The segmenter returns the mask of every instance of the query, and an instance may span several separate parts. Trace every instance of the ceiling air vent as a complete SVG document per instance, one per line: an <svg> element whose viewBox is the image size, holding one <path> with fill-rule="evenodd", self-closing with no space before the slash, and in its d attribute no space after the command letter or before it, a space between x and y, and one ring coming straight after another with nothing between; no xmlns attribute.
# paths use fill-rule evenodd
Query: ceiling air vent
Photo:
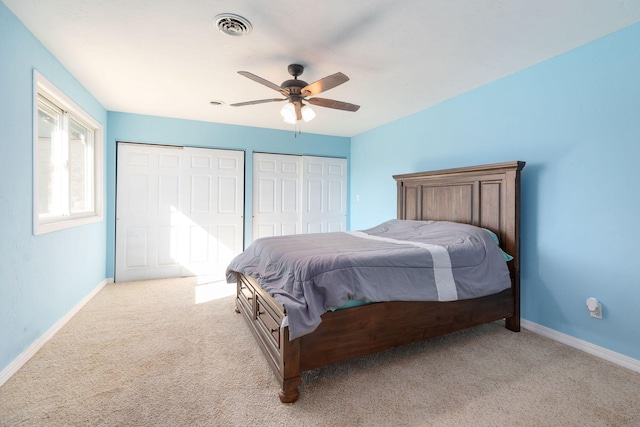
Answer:
<svg viewBox="0 0 640 427"><path fill-rule="evenodd" d="M252 29L252 25L248 20L241 16L229 13L221 13L223 14L216 15L214 19L214 24L222 33L232 36L241 36L249 34Z"/></svg>

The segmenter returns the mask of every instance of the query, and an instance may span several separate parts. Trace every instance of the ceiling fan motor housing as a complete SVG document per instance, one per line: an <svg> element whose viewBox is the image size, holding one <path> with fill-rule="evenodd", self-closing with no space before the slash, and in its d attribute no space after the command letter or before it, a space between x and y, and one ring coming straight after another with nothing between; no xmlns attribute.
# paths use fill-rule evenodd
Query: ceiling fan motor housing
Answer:
<svg viewBox="0 0 640 427"><path fill-rule="evenodd" d="M281 85L282 89L289 89L291 94L296 93L300 93L300 90L308 85L308 83L304 81L295 79L285 80Z"/></svg>

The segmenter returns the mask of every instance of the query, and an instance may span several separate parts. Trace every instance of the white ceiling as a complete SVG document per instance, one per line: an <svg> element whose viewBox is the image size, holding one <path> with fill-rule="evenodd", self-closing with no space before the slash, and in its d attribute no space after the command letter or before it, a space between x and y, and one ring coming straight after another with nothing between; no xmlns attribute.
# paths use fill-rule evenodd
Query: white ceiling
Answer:
<svg viewBox="0 0 640 427"><path fill-rule="evenodd" d="M319 96L362 105L357 113L313 107L318 116L311 122L298 125L301 132L343 136L352 136L416 112L570 50L632 24L640 22L640 0L322 0L1 0L98 100L107 110L287 130L295 128L282 122L279 112L281 102L231 108L228 104L280 96L276 92L236 73L244 69L278 85L290 78L286 67L293 62L306 66L302 79L310 83L340 70L352 80ZM229 37L213 26L214 17L221 13L237 13L250 21L254 30L245 37ZM224 101L224 106L210 106L212 100Z"/></svg>

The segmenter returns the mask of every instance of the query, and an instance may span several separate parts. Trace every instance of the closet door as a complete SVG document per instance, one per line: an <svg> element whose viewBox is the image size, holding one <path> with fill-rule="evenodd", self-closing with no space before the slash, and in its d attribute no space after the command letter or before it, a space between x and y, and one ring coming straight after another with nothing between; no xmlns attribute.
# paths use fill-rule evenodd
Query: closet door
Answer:
<svg viewBox="0 0 640 427"><path fill-rule="evenodd" d="M346 230L346 201L347 167L346 159L342 159L308 156L283 155L256 153L254 157L253 192L253 241L257 238L292 234L341 231Z"/></svg>
<svg viewBox="0 0 640 427"><path fill-rule="evenodd" d="M346 223L347 163L346 159L304 156L303 160L303 204L301 221L303 233L313 233L346 231Z"/></svg>
<svg viewBox="0 0 640 427"><path fill-rule="evenodd" d="M301 187L302 167L301 156L255 153L253 160L254 164L253 183L253 240L258 238L295 234L301 233Z"/></svg>
<svg viewBox="0 0 640 427"><path fill-rule="evenodd" d="M243 250L243 229L244 153L237 151L159 146L152 145L119 143L117 167L116 247L116 281L121 281L188 276L208 276L212 280L223 279L224 270L233 257Z"/></svg>
<svg viewBox="0 0 640 427"><path fill-rule="evenodd" d="M221 150L185 147L183 151L183 162L182 175L184 179L184 188L180 219L184 228L184 245L179 252L181 254L182 276L211 276L211 280L222 280L228 265L233 258L243 250L244 171L244 153L239 151Z"/></svg>
<svg viewBox="0 0 640 427"><path fill-rule="evenodd" d="M115 281L122 281L181 276L182 268L172 249L178 244L179 228L173 221L174 213L180 203L182 155L182 149L178 147L147 146L131 144L118 144L117 174L116 227L116 264Z"/></svg>

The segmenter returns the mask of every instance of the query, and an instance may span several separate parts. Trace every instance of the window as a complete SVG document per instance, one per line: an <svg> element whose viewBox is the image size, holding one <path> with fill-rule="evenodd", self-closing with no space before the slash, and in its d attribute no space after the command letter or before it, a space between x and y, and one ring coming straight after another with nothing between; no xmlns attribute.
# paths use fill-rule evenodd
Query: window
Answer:
<svg viewBox="0 0 640 427"><path fill-rule="evenodd" d="M34 72L35 97L34 108L34 234L40 234L102 220L102 126L37 72Z"/></svg>

